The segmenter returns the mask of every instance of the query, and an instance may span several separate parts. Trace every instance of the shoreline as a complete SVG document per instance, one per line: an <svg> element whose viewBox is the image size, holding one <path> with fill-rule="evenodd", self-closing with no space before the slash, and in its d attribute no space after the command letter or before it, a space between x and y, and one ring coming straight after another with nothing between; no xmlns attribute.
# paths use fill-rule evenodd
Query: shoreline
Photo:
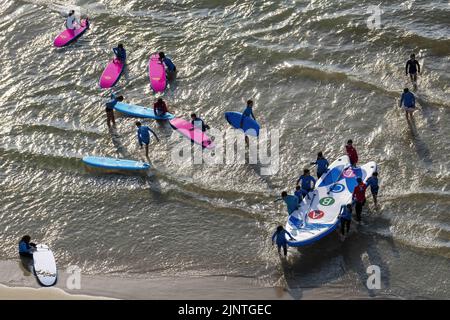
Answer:
<svg viewBox="0 0 450 320"><path fill-rule="evenodd" d="M0 260L0 299L158 299L181 300L209 300L218 299L222 300L240 299L244 300L257 299L263 300L294 299L285 287L266 287L254 285L255 279L230 276L200 276L178 277L158 276L154 278L134 278L126 276L81 275L80 289L67 289L67 281L69 276L62 267L58 268L58 281L55 286L48 288L40 287L33 275L22 267L19 259L13 260ZM311 294L302 298L321 299L320 295L316 295L315 290L311 290Z"/></svg>

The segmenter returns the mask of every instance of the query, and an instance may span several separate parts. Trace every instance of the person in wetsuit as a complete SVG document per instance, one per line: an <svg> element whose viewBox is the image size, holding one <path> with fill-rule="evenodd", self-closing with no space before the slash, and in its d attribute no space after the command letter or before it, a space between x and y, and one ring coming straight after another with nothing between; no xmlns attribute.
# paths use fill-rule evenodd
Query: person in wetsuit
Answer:
<svg viewBox="0 0 450 320"><path fill-rule="evenodd" d="M122 102L124 98L121 95L116 97L114 93L111 93L111 100L107 102L106 102L105 106L106 104L105 110L107 118L107 124L108 128L111 128L111 122L113 126L115 126L115 122L114 109L115 105L119 102Z"/></svg>
<svg viewBox="0 0 450 320"><path fill-rule="evenodd" d="M35 244L30 242L31 241L31 237L28 235L26 235L22 237L19 243L19 254L21 257L33 259L33 253L36 249L36 245Z"/></svg>
<svg viewBox="0 0 450 320"><path fill-rule="evenodd" d="M317 154L317 160L313 162L311 162L311 165L317 165L317 178L320 179L320 178L323 174L327 172L329 164L328 160L324 158L322 151Z"/></svg>
<svg viewBox="0 0 450 320"><path fill-rule="evenodd" d="M409 75L411 80L414 86L416 86L417 78L417 74L420 74L420 66L419 62L415 59L415 54L411 54L410 57L410 59L406 62L405 71L406 75L410 74Z"/></svg>
<svg viewBox="0 0 450 320"><path fill-rule="evenodd" d="M296 185L302 186L301 187L301 192L303 196L303 197L307 196L309 200L309 193L314 190L315 185L316 181L310 174L310 170L308 169L304 169L302 174L298 179Z"/></svg>
<svg viewBox="0 0 450 320"><path fill-rule="evenodd" d="M122 43L119 43L117 47L112 49L115 55L116 59L123 63L125 63L126 59L126 51Z"/></svg>
<svg viewBox="0 0 450 320"><path fill-rule="evenodd" d="M292 241L294 239L290 233L281 226L278 226L275 232L273 233L272 238L272 245L276 244L274 243L276 242L278 250L278 253L281 254L281 247L283 247L284 256L286 257L287 255L287 244L286 235L288 235Z"/></svg>

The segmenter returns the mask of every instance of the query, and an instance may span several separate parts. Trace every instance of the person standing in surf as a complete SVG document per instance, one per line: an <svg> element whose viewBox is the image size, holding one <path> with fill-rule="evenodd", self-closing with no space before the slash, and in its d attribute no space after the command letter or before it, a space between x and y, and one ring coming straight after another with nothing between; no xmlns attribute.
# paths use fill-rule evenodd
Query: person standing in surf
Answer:
<svg viewBox="0 0 450 320"><path fill-rule="evenodd" d="M114 50L113 51L117 60L123 63L125 63L126 59L126 51L122 43L119 43L117 47L112 49Z"/></svg>
<svg viewBox="0 0 450 320"><path fill-rule="evenodd" d="M409 74L411 81L413 84L414 88L416 88L417 84L417 74L420 74L420 66L419 62L415 59L415 55L414 53L410 55L410 59L406 62L405 71L406 75L408 75Z"/></svg>
<svg viewBox="0 0 450 320"><path fill-rule="evenodd" d="M320 178L323 174L327 172L329 164L328 160L324 158L322 151L317 154L317 160L313 162L311 162L311 165L317 165L317 178L320 179Z"/></svg>
<svg viewBox="0 0 450 320"><path fill-rule="evenodd" d="M299 200L299 202L302 201L303 197L302 191L300 186L298 185L297 184L294 194Z"/></svg>
<svg viewBox="0 0 450 320"><path fill-rule="evenodd" d="M158 98L156 102L154 103L153 108L154 114L157 116L164 116L168 111L169 113L167 106L165 102L162 98Z"/></svg>
<svg viewBox="0 0 450 320"><path fill-rule="evenodd" d="M146 156L147 160L149 158L149 154L150 132L154 135L158 142L160 141L160 140L154 131L147 126L143 126L140 121L136 121L135 123L138 129L137 132L138 141L141 148L142 150L143 144L145 144L145 148Z"/></svg>
<svg viewBox="0 0 450 320"><path fill-rule="evenodd" d="M28 235L26 235L22 237L19 243L19 254L21 257L33 259L33 251L37 250L36 249L36 244L29 242L31 241L31 237Z"/></svg>
<svg viewBox="0 0 450 320"><path fill-rule="evenodd" d="M378 181L378 173L376 172L374 172L371 177L367 180L367 186L370 186L371 192L375 206L377 205L377 196L379 188Z"/></svg>
<svg viewBox="0 0 450 320"><path fill-rule="evenodd" d="M416 110L415 107L415 98L414 93L410 92L408 88L404 88L399 104L399 108L403 106L403 108L405 111L405 115L407 120L409 119L408 118L413 116L413 112Z"/></svg>
<svg viewBox="0 0 450 320"><path fill-rule="evenodd" d="M304 198L306 195L310 200L309 193L314 190L315 185L316 181L310 174L310 170L308 169L304 169L302 174L298 179L296 185L301 187L301 192Z"/></svg>
<svg viewBox="0 0 450 320"><path fill-rule="evenodd" d="M281 199L277 199L276 201L282 200L285 202L287 206L287 210L289 215L293 213L294 211L298 209L299 205L299 198L296 196L292 195L288 195L286 191L283 191L281 194Z"/></svg>
<svg viewBox="0 0 450 320"><path fill-rule="evenodd" d="M200 118L194 113L191 114L191 118L192 128L189 130L193 130L196 128L200 129L203 132L210 129L210 127Z"/></svg>
<svg viewBox="0 0 450 320"><path fill-rule="evenodd" d="M352 167L356 167L356 165L358 161L358 155L356 150L353 146L353 142L351 138L347 141L347 145L345 146L346 150L346 152L350 160Z"/></svg>
<svg viewBox="0 0 450 320"><path fill-rule="evenodd" d="M283 251L285 258L287 255L287 244L286 235L290 236L290 240L294 240L293 236L286 230L285 230L282 225L278 226L276 230L272 236L272 245L276 244L274 243L276 242L278 250L278 254L281 254L281 247L283 247Z"/></svg>
<svg viewBox="0 0 450 320"><path fill-rule="evenodd" d="M357 180L358 185L354 188L354 190L352 194L352 198L355 203L356 221L358 224L361 223L361 217L362 209L366 201L366 197L365 195L367 187L367 185L363 182L361 178L358 177Z"/></svg>
<svg viewBox="0 0 450 320"><path fill-rule="evenodd" d="M114 93L111 93L111 100L105 103L106 107L105 110L107 118L107 125L111 130L111 123L114 128L115 126L115 122L114 109L115 105L119 102L122 102L124 98L121 95L116 97Z"/></svg>
<svg viewBox="0 0 450 320"><path fill-rule="evenodd" d="M341 210L339 215L341 228L341 241L343 241L344 240L346 235L348 235L350 228L352 216L352 207L351 203L346 205L342 205Z"/></svg>
<svg viewBox="0 0 450 320"><path fill-rule="evenodd" d="M170 80L174 79L176 76L177 71L176 67L170 58L166 57L164 52L159 52L159 57L161 61L166 67L168 78Z"/></svg>

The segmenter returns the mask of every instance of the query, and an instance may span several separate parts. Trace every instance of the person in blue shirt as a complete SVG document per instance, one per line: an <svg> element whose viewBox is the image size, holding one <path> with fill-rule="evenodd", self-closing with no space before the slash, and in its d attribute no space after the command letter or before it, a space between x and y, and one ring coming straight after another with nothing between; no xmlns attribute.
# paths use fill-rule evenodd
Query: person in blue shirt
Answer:
<svg viewBox="0 0 450 320"><path fill-rule="evenodd" d="M399 107L403 107L405 111L406 117L408 120L408 114L409 114L411 118L413 113L416 109L415 108L415 98L414 93L410 92L408 88L405 88L401 96Z"/></svg>
<svg viewBox="0 0 450 320"><path fill-rule="evenodd" d="M298 184L294 193L294 194L299 200L299 202L302 201L303 197L302 191L300 186Z"/></svg>
<svg viewBox="0 0 450 320"><path fill-rule="evenodd" d="M378 173L376 172L374 172L370 178L366 181L367 186L370 186L371 191L375 206L376 204L377 206L377 196L379 188L378 181Z"/></svg>
<svg viewBox="0 0 450 320"><path fill-rule="evenodd" d="M284 191L281 193L281 197L284 202L285 202L287 206L287 210L289 215L293 213L294 211L298 209L299 203L299 198L293 195L288 195L286 191Z"/></svg>
<svg viewBox="0 0 450 320"><path fill-rule="evenodd" d="M31 241L31 237L28 235L24 235L26 236L23 236L19 243L19 254L21 257L28 258L33 258L33 251L35 251L36 247L36 245L35 244L30 242Z"/></svg>
<svg viewBox="0 0 450 320"><path fill-rule="evenodd" d="M317 165L317 178L320 179L320 178L323 174L327 172L329 164L328 160L324 158L322 151L317 154L317 160L313 162L311 162L311 165Z"/></svg>
<svg viewBox="0 0 450 320"><path fill-rule="evenodd" d="M149 153L148 155L149 150L148 145L149 147L150 139L150 132L154 135L158 142L160 141L158 137L154 131L147 126L144 126L138 121L135 123L138 129L137 132L138 141L141 148L142 149L144 143L145 147L146 157L149 158Z"/></svg>
<svg viewBox="0 0 450 320"><path fill-rule="evenodd" d="M111 122L113 126L115 126L115 122L114 109L115 105L119 102L122 102L124 98L121 95L116 97L117 96L113 93L111 93L111 100L110 100L105 104L106 106L105 110L107 117L107 124L108 128L111 128Z"/></svg>
<svg viewBox="0 0 450 320"><path fill-rule="evenodd" d="M122 61L120 62L125 63L126 59L126 50L124 48L122 43L119 43L117 47L112 49L115 55L117 60Z"/></svg>
<svg viewBox="0 0 450 320"><path fill-rule="evenodd" d="M287 244L286 235L290 236L290 240L294 240L294 239L290 233L281 226L278 226L276 230L272 236L272 245L276 244L274 243L276 242L278 249L278 253L281 254L281 247L283 247L284 256L286 257L287 255Z"/></svg>
<svg viewBox="0 0 450 320"><path fill-rule="evenodd" d="M243 129L243 126L245 117L249 117L256 121L256 119L253 113L253 102L252 100L248 100L247 103L247 105L242 114L240 122L240 128ZM247 135L246 134L245 138L246 143L248 146L249 142Z"/></svg>
<svg viewBox="0 0 450 320"><path fill-rule="evenodd" d="M346 235L348 235L350 228L352 216L352 204L346 204L348 205L343 205L341 206L341 210L339 214L341 229L341 240L343 240L344 239Z"/></svg>
<svg viewBox="0 0 450 320"><path fill-rule="evenodd" d="M167 73L169 80L172 80L174 78L175 78L177 71L176 67L170 58L166 57L164 52L159 52L159 57L160 59L166 67L167 69Z"/></svg>
<svg viewBox="0 0 450 320"><path fill-rule="evenodd" d="M191 116L191 122L193 127L189 130L194 130L194 128L198 128L203 132L210 129L210 127L200 118L194 113L192 113Z"/></svg>
<svg viewBox="0 0 450 320"><path fill-rule="evenodd" d="M309 192L310 192L314 190L316 180L310 175L310 170L308 169L304 169L303 171L303 175L301 175L297 181L296 185L300 185L303 197L308 196L309 199Z"/></svg>

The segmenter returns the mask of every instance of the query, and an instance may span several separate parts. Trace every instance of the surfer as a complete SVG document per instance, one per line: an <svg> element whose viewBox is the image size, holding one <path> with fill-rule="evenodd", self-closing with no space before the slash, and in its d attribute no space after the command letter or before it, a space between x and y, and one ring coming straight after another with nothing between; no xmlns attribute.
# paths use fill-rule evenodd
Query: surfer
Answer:
<svg viewBox="0 0 450 320"><path fill-rule="evenodd" d="M107 118L107 124L108 128L111 128L111 122L114 127L115 127L115 120L114 111L114 107L118 102L122 102L123 100L123 96L120 96L122 95L116 97L114 93L112 93L111 96L111 100L109 101L105 104L106 106L105 110Z"/></svg>
<svg viewBox="0 0 450 320"><path fill-rule="evenodd" d="M375 206L376 204L377 206L377 196L379 188L378 181L378 173L376 172L374 172L371 177L367 180L367 185L370 186L371 191Z"/></svg>
<svg viewBox="0 0 450 320"><path fill-rule="evenodd" d="M173 79L176 75L177 71L176 67L170 58L166 57L164 52L159 52L159 57L162 63L166 66L167 70L168 77L169 79Z"/></svg>
<svg viewBox="0 0 450 320"><path fill-rule="evenodd" d="M408 121L408 116L409 114L411 118L413 114L413 113L416 109L415 108L415 98L414 93L410 92L408 88L404 88L399 104L399 107L402 107L402 104L405 111L406 120L407 119Z"/></svg>
<svg viewBox="0 0 450 320"><path fill-rule="evenodd" d="M345 146L346 150L346 152L350 160L351 165L354 167L355 167L358 161L358 155L356 150L353 146L353 142L350 138L347 142L347 145Z"/></svg>
<svg viewBox="0 0 450 320"><path fill-rule="evenodd" d="M112 49L116 57L116 59L123 63L125 63L126 57L126 52L125 48L124 48L122 43L119 43L117 47Z"/></svg>
<svg viewBox="0 0 450 320"><path fill-rule="evenodd" d="M350 228L352 216L352 207L351 203L346 205L342 205L341 210L339 215L340 219L341 231L341 240L343 241L347 233L347 235L348 235Z"/></svg>
<svg viewBox="0 0 450 320"><path fill-rule="evenodd" d="M256 119L253 113L253 109L252 111L253 106L253 102L252 100L248 100L247 103L247 105L242 114L242 116L240 122L240 128L243 129L243 125L245 117L250 117L254 119L256 122ZM246 143L248 146L249 142L247 135L246 134L245 138ZM249 130L253 130L255 129L251 129Z"/></svg>
<svg viewBox="0 0 450 320"><path fill-rule="evenodd" d="M308 196L308 199L310 199L308 193L309 195L309 192L313 191L315 186L316 181L310 174L310 170L308 169L304 169L302 174L297 181L296 185L301 187L301 192L303 196L303 197Z"/></svg>
<svg viewBox="0 0 450 320"><path fill-rule="evenodd" d="M276 230L272 236L272 244L273 246L276 240L276 242L278 249L278 253L281 254L281 247L283 247L284 256L286 257L287 255L287 246L286 235L290 236L290 240L294 240L294 239L291 234L280 225L281 226L278 226Z"/></svg>
<svg viewBox="0 0 450 320"><path fill-rule="evenodd" d="M358 177L357 180L358 185L355 187L352 195L352 199L355 201L355 205L356 219L357 223L361 223L361 217L362 209L366 201L366 197L365 194L367 187L367 185L363 182L361 178Z"/></svg>
<svg viewBox="0 0 450 320"><path fill-rule="evenodd" d="M149 153L148 155L149 150L148 145L149 147L150 140L150 136L149 132L150 132L154 135L158 142L160 141L158 137L154 131L147 126L143 126L140 121L136 121L135 123L138 129L137 131L138 141L141 148L142 149L144 143L145 147L146 157L149 158Z"/></svg>
<svg viewBox="0 0 450 320"><path fill-rule="evenodd" d="M418 72L420 75L420 66L419 62L415 59L415 55L414 53L410 55L410 59L406 62L405 71L406 75L410 75L411 82L413 83L414 88L416 88L417 84L417 76Z"/></svg>
<svg viewBox="0 0 450 320"><path fill-rule="evenodd" d="M36 247L36 245L35 244L30 242L31 241L31 237L28 235L26 235L22 237L19 243L19 254L21 257L30 258L32 259L33 257L33 251L35 251Z"/></svg>
<svg viewBox="0 0 450 320"><path fill-rule="evenodd" d="M198 128L199 129L203 132L210 129L210 127L200 118L194 113L191 114L191 118L192 128L189 130L194 130L194 128Z"/></svg>
<svg viewBox="0 0 450 320"><path fill-rule="evenodd" d="M281 192L281 196L282 200L286 203L287 207L287 210L289 215L293 213L294 211L298 209L299 203L299 198L296 196L292 195L288 195L286 191Z"/></svg>
<svg viewBox="0 0 450 320"><path fill-rule="evenodd" d="M164 116L168 111L169 113L167 106L165 102L162 98L158 98L156 102L154 103L153 108L154 112L156 116Z"/></svg>
<svg viewBox="0 0 450 320"><path fill-rule="evenodd" d="M70 10L66 19L66 23L65 24L67 29L74 30L80 25L80 24L79 20L78 22L75 16L75 12L74 10Z"/></svg>
<svg viewBox="0 0 450 320"><path fill-rule="evenodd" d="M317 165L317 178L320 179L320 178L323 174L327 172L329 164L328 160L324 158L322 151L317 154L317 160L313 162L311 162L311 165Z"/></svg>

